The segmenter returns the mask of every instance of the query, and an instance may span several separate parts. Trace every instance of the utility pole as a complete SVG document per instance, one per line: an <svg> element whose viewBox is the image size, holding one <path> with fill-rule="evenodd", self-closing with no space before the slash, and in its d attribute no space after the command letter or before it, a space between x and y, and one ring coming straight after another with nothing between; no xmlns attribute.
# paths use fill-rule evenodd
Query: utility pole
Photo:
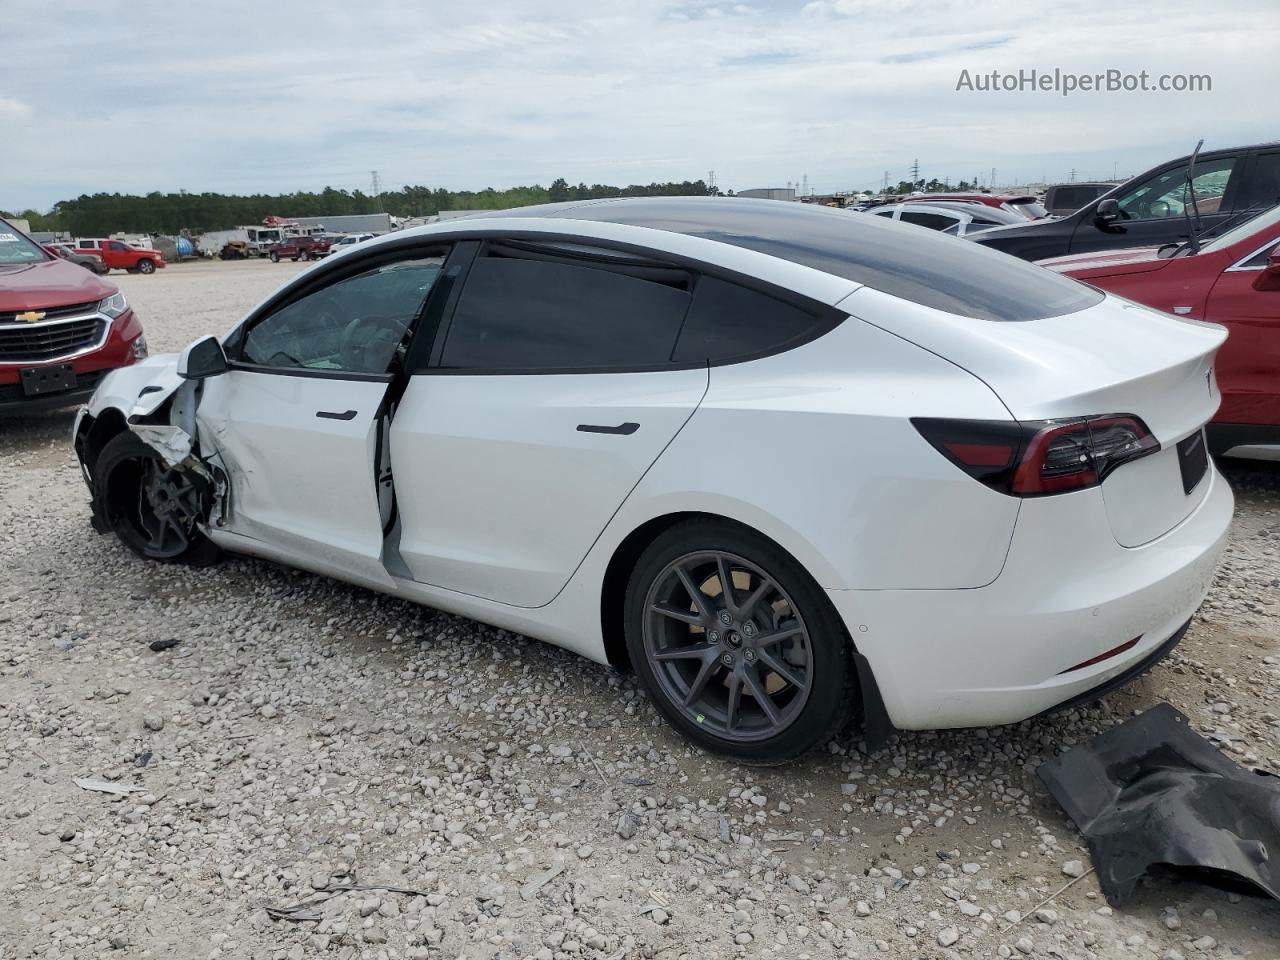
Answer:
<svg viewBox="0 0 1280 960"><path fill-rule="evenodd" d="M994 189L996 176L996 168L992 167L991 170L991 177L988 185L990 189Z"/></svg>
<svg viewBox="0 0 1280 960"><path fill-rule="evenodd" d="M882 193L887 195L889 186L889 172L887 169L883 174L883 182Z"/></svg>
<svg viewBox="0 0 1280 960"><path fill-rule="evenodd" d="M806 172L803 176L803 180L802 195L807 196L809 195L809 190L808 177Z"/></svg>

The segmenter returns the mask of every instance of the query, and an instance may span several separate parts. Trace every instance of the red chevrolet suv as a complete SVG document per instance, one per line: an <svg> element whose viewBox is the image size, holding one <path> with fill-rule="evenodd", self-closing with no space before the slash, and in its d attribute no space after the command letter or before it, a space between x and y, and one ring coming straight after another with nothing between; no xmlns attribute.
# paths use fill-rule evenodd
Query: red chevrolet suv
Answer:
<svg viewBox="0 0 1280 960"><path fill-rule="evenodd" d="M117 287L75 264L53 256L5 221L0 220L0 414L20 414L74 404L88 398L107 371L134 363L148 354L140 323Z"/></svg>

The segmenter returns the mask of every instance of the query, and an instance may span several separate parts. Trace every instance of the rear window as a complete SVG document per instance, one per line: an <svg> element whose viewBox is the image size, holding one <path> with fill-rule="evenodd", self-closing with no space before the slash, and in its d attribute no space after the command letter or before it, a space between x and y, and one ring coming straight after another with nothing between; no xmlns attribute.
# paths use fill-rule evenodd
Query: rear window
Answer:
<svg viewBox="0 0 1280 960"><path fill-rule="evenodd" d="M547 212L549 216L630 224L705 238L756 251L839 276L901 298L953 314L994 321L1028 321L1077 312L1101 301L1105 294L1056 273L972 242L900 225L877 216L782 201L723 198L645 198L582 204Z"/></svg>
<svg viewBox="0 0 1280 960"><path fill-rule="evenodd" d="M1034 199L1015 199L1008 202L1012 208L1021 212L1028 217L1037 219L1047 216L1048 212L1046 208L1038 201Z"/></svg>

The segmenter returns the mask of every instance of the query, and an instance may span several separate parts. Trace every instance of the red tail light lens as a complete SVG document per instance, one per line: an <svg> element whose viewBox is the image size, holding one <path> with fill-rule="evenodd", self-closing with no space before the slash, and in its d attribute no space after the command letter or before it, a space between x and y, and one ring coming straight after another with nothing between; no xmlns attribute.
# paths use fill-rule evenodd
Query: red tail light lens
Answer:
<svg viewBox="0 0 1280 960"><path fill-rule="evenodd" d="M912 424L934 447L976 479L1001 492L1017 496L1038 496L1086 488L1100 484L1110 472L1123 464L1160 450L1160 445L1140 418L1126 413L1064 420L1017 422L955 420L931 418L913 418Z"/></svg>

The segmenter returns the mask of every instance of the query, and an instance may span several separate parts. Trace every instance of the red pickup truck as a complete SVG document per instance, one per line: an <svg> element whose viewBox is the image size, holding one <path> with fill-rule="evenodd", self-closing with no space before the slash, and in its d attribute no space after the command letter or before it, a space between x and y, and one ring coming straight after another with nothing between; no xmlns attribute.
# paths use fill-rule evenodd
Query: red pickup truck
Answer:
<svg viewBox="0 0 1280 960"><path fill-rule="evenodd" d="M272 262L277 262L286 257L293 261L319 259L328 254L330 246L335 238L322 235L309 236L287 237L273 244L268 248L267 255Z"/></svg>
<svg viewBox="0 0 1280 960"><path fill-rule="evenodd" d="M157 269L166 267L165 261L158 251L134 246L123 241L108 239L76 239L75 244L76 252L100 257L107 269L123 269L131 273L152 274Z"/></svg>

